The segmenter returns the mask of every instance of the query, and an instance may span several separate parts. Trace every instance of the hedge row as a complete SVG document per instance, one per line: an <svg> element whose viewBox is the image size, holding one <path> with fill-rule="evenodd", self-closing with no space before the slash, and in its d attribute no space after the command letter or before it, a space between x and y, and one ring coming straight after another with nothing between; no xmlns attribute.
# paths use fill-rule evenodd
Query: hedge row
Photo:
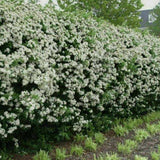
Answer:
<svg viewBox="0 0 160 160"><path fill-rule="evenodd" d="M69 126L71 131L79 132L89 124L91 124L96 119L104 116L117 117L136 116L159 108L160 94L160 40L147 34L143 34L124 27L116 27L110 24L103 22L98 22L89 16L76 13L66 13L55 11L50 7L42 8L41 6L32 4L23 4L19 5L5 0L1 0L0 3L0 141L5 141L12 139L17 143L18 133L23 133L35 126L50 125L53 129L64 126Z"/></svg>

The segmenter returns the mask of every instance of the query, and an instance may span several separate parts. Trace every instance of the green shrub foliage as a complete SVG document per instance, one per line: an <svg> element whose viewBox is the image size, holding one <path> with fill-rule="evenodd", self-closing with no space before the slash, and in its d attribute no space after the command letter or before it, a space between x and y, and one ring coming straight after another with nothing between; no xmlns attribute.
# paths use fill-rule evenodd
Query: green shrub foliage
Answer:
<svg viewBox="0 0 160 160"><path fill-rule="evenodd" d="M105 116L105 115L113 117L120 116L125 117L139 115L159 108L160 70L160 40L147 34L142 34L127 28L117 27L102 21L98 22L88 15L79 13L64 13L59 11L55 11L48 6L44 7L34 4L18 4L4 0L0 0L0 5L0 141L6 141L11 138L17 144L19 133L26 133L30 130L35 132L34 128L40 126L51 127L53 132L58 128L63 129L65 135L68 131L79 132L90 124L96 119L98 115Z"/></svg>

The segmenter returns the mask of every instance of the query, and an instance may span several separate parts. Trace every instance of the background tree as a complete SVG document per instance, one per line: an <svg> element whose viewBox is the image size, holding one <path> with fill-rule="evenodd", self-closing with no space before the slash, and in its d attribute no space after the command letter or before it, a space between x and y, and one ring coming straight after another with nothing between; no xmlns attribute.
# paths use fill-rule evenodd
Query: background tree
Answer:
<svg viewBox="0 0 160 160"><path fill-rule="evenodd" d="M152 31L150 32L158 36L160 36L160 2L154 9L152 13L152 18L154 22L149 26L149 30Z"/></svg>
<svg viewBox="0 0 160 160"><path fill-rule="evenodd" d="M116 25L128 25L128 26L133 28L135 27L139 27L140 25L139 13L138 10L143 6L141 2L141 0L57 0L59 6L64 10L69 11L73 11L77 9L83 9L87 11L92 12L95 16L100 17L111 22L112 23Z"/></svg>

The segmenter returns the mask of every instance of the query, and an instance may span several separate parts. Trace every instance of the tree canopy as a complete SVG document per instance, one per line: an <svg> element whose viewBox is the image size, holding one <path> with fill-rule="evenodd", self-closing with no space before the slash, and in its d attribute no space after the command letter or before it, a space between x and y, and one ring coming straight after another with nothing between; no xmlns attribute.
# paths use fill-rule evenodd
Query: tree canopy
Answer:
<svg viewBox="0 0 160 160"><path fill-rule="evenodd" d="M152 17L154 21L152 24L153 25L150 25L149 29L150 29L152 33L158 36L160 36L160 2L154 9L152 13Z"/></svg>
<svg viewBox="0 0 160 160"><path fill-rule="evenodd" d="M77 9L82 9L92 13L97 17L99 17L109 21L110 22L116 25L126 25L132 28L137 27L139 27L140 23L139 14L138 10L143 6L140 0L99 0L57 0L58 4L59 5L61 9L68 11L73 11Z"/></svg>

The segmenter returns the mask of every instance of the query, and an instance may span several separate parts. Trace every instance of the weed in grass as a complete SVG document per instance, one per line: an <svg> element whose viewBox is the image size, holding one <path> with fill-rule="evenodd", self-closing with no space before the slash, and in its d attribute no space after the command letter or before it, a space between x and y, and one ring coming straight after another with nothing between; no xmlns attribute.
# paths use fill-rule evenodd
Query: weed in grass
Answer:
<svg viewBox="0 0 160 160"><path fill-rule="evenodd" d="M71 154L78 155L76 156L81 156L84 152L84 150L82 146L80 146L74 145L76 146L72 146L71 149Z"/></svg>
<svg viewBox="0 0 160 160"><path fill-rule="evenodd" d="M160 154L154 151L154 152L151 153L152 160L160 160Z"/></svg>
<svg viewBox="0 0 160 160"><path fill-rule="evenodd" d="M152 135L154 135L159 131L156 124L151 124L153 125L147 124L146 127L147 131Z"/></svg>
<svg viewBox="0 0 160 160"><path fill-rule="evenodd" d="M139 142L140 142L145 139L147 139L150 135L146 130L142 129L137 129L139 130L136 130L135 140Z"/></svg>
<svg viewBox="0 0 160 160"><path fill-rule="evenodd" d="M135 156L135 160L148 160L148 158L146 157L144 157L137 155Z"/></svg>
<svg viewBox="0 0 160 160"><path fill-rule="evenodd" d="M103 144L105 140L105 136L101 133L95 133L95 137L94 135L95 138L95 142L101 144Z"/></svg>
<svg viewBox="0 0 160 160"><path fill-rule="evenodd" d="M96 151L97 148L97 144L93 142L92 138L87 138L85 141L85 148L91 151Z"/></svg>
<svg viewBox="0 0 160 160"><path fill-rule="evenodd" d="M63 159L67 158L66 151L67 150L63 148L61 149L57 148L56 151L56 160L65 160Z"/></svg>
<svg viewBox="0 0 160 160"><path fill-rule="evenodd" d="M86 136L85 136L81 134L76 134L76 136L74 138L76 142L81 142L85 140Z"/></svg>
<svg viewBox="0 0 160 160"><path fill-rule="evenodd" d="M41 150L33 157L33 160L51 160L51 159L48 154L48 152Z"/></svg>
<svg viewBox="0 0 160 160"><path fill-rule="evenodd" d="M95 153L94 156L94 160L120 160L116 153L110 154L107 153L107 154L103 156L104 155L102 155L97 158L96 157Z"/></svg>
<svg viewBox="0 0 160 160"><path fill-rule="evenodd" d="M123 136L127 134L128 134L128 129L124 127L121 125L117 125L117 126L113 128L113 129L116 134L116 135Z"/></svg>
<svg viewBox="0 0 160 160"><path fill-rule="evenodd" d="M130 154L133 150L134 149L137 147L137 142L132 140L127 140L126 139L125 144L123 144L119 143L118 146L118 151L125 154Z"/></svg>

